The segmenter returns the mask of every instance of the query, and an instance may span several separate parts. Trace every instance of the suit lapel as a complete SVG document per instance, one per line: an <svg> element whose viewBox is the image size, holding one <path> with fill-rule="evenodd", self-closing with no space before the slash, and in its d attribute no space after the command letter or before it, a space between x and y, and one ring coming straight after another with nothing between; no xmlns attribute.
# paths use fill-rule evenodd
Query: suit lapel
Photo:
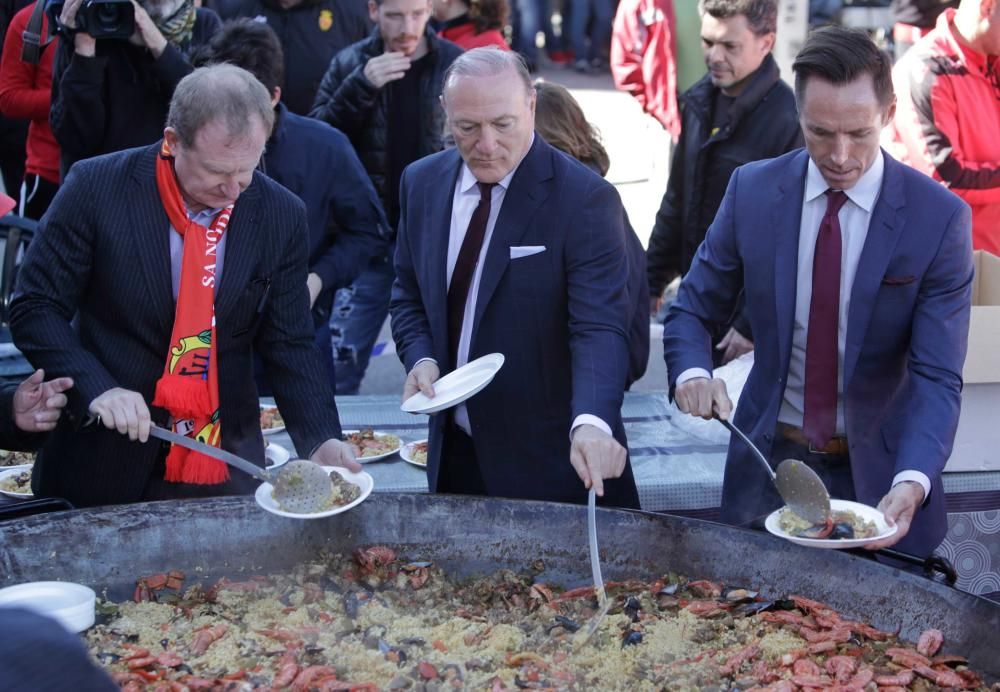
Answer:
<svg viewBox="0 0 1000 692"><path fill-rule="evenodd" d="M495 225L486 255L476 302L472 335L476 333L482 314L489 303L510 261L510 247L517 244L531 225L532 218L539 207L548 196L548 186L541 184L553 177L552 150L536 133L533 144L512 178Z"/></svg>
<svg viewBox="0 0 1000 692"><path fill-rule="evenodd" d="M130 196L129 215L133 229L145 229L152 228L151 232L137 233L128 233L149 294L150 313L157 322L159 328L169 334L172 330L175 308L172 287L169 235L172 232L158 192L155 176L155 164L159 143L155 147L150 147L139 159L133 172L133 183L138 193Z"/></svg>
<svg viewBox="0 0 1000 692"><path fill-rule="evenodd" d="M881 190L871 218L863 250L859 262L851 294L844 360L844 388L846 392L852 377L870 322L876 296L892 255L903 229L902 209L905 203L903 191L903 178L896 161L883 152L885 166Z"/></svg>
<svg viewBox="0 0 1000 692"><path fill-rule="evenodd" d="M229 224L225 232L226 237L224 261L221 281L216 297L216 314L220 320L233 306L249 282L250 274L259 255L261 243L257 239L262 231L257 222L261 185L258 179L259 174L255 173L255 180L238 198Z"/></svg>
<svg viewBox="0 0 1000 692"><path fill-rule="evenodd" d="M779 182L777 195L771 207L771 228L775 229L776 240L774 257L775 305L779 361L787 369L790 358L793 333L798 274L798 250L805 179L805 169L808 163L808 155L804 152L792 160L788 174ZM788 210L799 210L791 215Z"/></svg>

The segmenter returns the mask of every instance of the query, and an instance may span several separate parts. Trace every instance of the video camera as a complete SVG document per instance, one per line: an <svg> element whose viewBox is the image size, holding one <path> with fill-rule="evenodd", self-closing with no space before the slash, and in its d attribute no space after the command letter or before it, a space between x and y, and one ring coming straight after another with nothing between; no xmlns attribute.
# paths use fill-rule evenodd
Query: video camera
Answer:
<svg viewBox="0 0 1000 692"><path fill-rule="evenodd" d="M103 38L127 39L135 32L134 8L130 0L83 0L76 15L76 29L69 29L58 21L66 0L49 0L46 8L51 25L58 28L59 32L66 35L76 32L84 32L96 39Z"/></svg>

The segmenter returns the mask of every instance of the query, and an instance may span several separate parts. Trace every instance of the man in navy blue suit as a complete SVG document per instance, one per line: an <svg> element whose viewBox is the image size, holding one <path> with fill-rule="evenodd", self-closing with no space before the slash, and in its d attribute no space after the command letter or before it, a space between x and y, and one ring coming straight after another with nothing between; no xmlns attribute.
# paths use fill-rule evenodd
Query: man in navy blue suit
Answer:
<svg viewBox="0 0 1000 692"><path fill-rule="evenodd" d="M941 473L950 453L959 415L962 368L966 352L973 272L969 208L957 196L888 156L878 145L880 131L892 118L895 106L888 59L863 32L831 26L813 33L794 62L795 92L807 149L741 167L734 173L721 207L665 322L665 352L670 386L680 410L706 418L730 416L731 406L723 380L712 379L708 327L729 313L742 287L755 339L755 364L741 396L735 421L776 462L787 457L801 458L822 476L833 496L879 506L899 531L871 548L897 544L913 553L929 554L943 538L947 529ZM758 470L747 447L734 438L730 445L723 491L723 519L733 524L755 524L782 504L766 475Z"/></svg>
<svg viewBox="0 0 1000 692"><path fill-rule="evenodd" d="M423 159L406 168L401 183L401 207L391 308L393 336L407 372L404 400L419 390L431 397L439 375L485 354L502 352L507 360L492 382L468 402L431 419L428 457L430 490L583 503L590 486L610 505L638 507L638 497L628 460L620 411L628 363L627 337L632 309L627 293L628 269L621 202L613 187L587 168L548 145L534 131L535 92L523 60L515 54L482 47L456 58L445 78L442 99L456 148Z"/></svg>

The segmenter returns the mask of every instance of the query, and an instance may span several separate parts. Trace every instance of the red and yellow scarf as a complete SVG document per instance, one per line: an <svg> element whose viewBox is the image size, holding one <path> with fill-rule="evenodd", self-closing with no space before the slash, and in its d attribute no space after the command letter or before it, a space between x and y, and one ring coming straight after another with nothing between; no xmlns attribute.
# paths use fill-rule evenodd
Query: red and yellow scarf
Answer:
<svg viewBox="0 0 1000 692"><path fill-rule="evenodd" d="M217 246L227 226L233 209L232 205L221 211L207 228L189 219L173 167L173 156L164 140L156 164L156 181L161 200L172 227L184 240L179 290L169 352L163 374L157 383L153 404L166 409L174 419L173 430L215 447L221 444L219 409L218 370L215 349L216 341L214 295ZM208 456L173 444L166 460L165 481L195 484L219 484L230 478L227 465Z"/></svg>

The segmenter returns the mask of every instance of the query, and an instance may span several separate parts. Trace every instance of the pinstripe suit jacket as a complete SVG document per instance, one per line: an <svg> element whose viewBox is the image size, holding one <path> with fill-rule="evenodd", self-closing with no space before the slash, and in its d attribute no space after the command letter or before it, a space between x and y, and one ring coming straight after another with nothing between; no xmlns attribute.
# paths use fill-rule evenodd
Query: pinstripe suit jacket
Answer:
<svg viewBox="0 0 1000 692"><path fill-rule="evenodd" d="M78 507L138 501L149 478L160 444L129 442L128 437L95 425L83 426L91 400L114 386L137 391L149 402L167 357L175 308L171 285L168 222L154 181L158 144L99 157L75 164L42 222L22 265L11 309L11 327L15 343L35 366L44 368L48 378L65 375L75 378L66 414L39 454L32 484L37 495L66 497ZM216 298L217 345L223 448L263 465L263 447L252 359L254 350L264 357L277 399L297 449L308 451L341 432L336 407L313 340L306 285L308 241L306 214L299 199L256 171L251 185L240 195L228 227L225 262ZM219 494L246 492L255 484L236 471ZM166 423L166 411L152 408L153 420Z"/></svg>

